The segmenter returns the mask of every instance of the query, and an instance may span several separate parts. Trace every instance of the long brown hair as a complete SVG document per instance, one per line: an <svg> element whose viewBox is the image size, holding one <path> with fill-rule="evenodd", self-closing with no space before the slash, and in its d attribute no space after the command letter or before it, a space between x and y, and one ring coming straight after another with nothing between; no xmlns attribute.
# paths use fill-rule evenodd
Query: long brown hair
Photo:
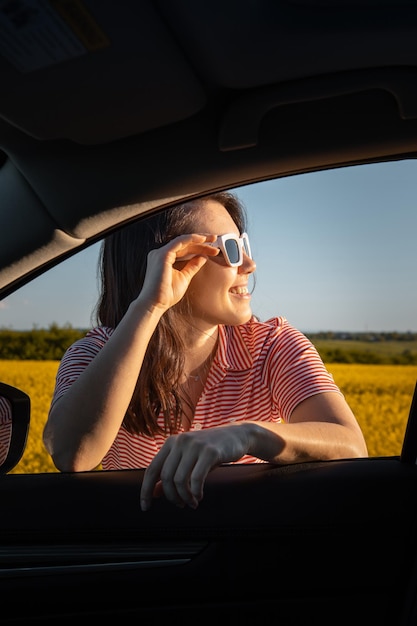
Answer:
<svg viewBox="0 0 417 626"><path fill-rule="evenodd" d="M225 207L241 233L246 230L246 217L244 207L235 195L229 192L220 192L174 206L125 227L105 238L101 247L99 263L101 293L96 310L97 323L114 329L124 316L130 304L139 294L143 286L149 251L165 244L179 235L193 232L194 216L206 200L215 200ZM150 340L132 399L123 423L128 432L152 436L158 433L168 434L178 432L181 424L182 402L179 392L179 384L184 368L184 346L178 314L187 312L187 296L162 316ZM162 411L164 418L164 429L158 427L157 418Z"/></svg>

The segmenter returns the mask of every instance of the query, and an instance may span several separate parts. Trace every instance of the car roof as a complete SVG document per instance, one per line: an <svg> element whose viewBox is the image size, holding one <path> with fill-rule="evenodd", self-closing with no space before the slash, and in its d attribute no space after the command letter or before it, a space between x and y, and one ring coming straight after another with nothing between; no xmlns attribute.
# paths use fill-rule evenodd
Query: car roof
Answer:
<svg viewBox="0 0 417 626"><path fill-rule="evenodd" d="M191 0L121 1L85 0L81 3L36 3L0 9L0 71L2 91L0 102L0 291L2 298L57 262L98 240L117 226L184 198L282 176L358 163L415 157L417 142L417 2L278 0L214 0L204 3Z"/></svg>

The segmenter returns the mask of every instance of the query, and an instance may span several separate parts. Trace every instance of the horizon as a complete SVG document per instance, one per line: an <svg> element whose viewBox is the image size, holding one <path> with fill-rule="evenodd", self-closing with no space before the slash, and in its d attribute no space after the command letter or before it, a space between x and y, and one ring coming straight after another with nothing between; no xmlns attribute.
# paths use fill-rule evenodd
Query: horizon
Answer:
<svg viewBox="0 0 417 626"><path fill-rule="evenodd" d="M298 329L305 335L329 334L340 335L386 335L397 334L402 336L405 335L416 335L415 340L417 340L417 331L409 330L367 330L339 330L330 329L312 330L304 330L300 328ZM68 325L69 324L60 325L53 322L47 326L34 326L31 328L15 328L11 326L0 326L0 333L4 331L21 332L44 331L50 331L52 327L56 327L60 330L65 330L66 328L80 332L87 332L92 326L83 327Z"/></svg>

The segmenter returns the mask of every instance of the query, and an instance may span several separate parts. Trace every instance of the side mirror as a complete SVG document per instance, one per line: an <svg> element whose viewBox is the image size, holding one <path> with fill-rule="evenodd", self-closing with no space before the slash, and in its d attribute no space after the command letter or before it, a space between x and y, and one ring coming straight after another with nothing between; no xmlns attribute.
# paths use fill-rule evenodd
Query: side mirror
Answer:
<svg viewBox="0 0 417 626"><path fill-rule="evenodd" d="M0 473L5 474L14 468L19 462L25 450L29 428L30 420L30 397L22 391L10 385L0 382Z"/></svg>

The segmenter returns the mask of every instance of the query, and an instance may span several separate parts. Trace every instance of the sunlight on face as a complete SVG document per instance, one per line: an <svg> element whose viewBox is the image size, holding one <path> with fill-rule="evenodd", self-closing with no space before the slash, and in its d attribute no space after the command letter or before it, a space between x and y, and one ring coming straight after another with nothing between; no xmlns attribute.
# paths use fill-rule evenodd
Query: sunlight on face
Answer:
<svg viewBox="0 0 417 626"><path fill-rule="evenodd" d="M220 323L233 325L246 322L251 316L251 296L248 289L248 278L255 268L255 263L244 254L242 266L230 267L220 253L218 257L210 258L193 279L187 293L187 298L192 310L195 325L207 331L212 327ZM225 208L217 202L209 201L204 203L199 211L195 226L198 232L214 234L218 235L228 233L240 234L236 225Z"/></svg>

